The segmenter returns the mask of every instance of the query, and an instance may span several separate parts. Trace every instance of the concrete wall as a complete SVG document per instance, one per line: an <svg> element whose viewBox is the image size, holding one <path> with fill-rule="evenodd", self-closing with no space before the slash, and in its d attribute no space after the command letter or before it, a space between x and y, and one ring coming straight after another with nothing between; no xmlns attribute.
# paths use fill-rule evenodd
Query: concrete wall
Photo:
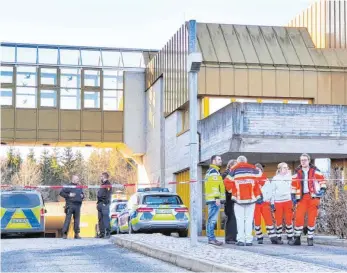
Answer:
<svg viewBox="0 0 347 273"><path fill-rule="evenodd" d="M164 145L163 132L164 134L162 123L164 118L163 114L162 103L162 96L163 82L160 78L152 87L145 92L145 121L146 119L145 128L145 135L146 143L145 154L143 158L143 162L148 176L149 182L153 182L162 181L164 178L163 170L164 166L163 157L162 153L164 152L162 145Z"/></svg>
<svg viewBox="0 0 347 273"><path fill-rule="evenodd" d="M145 98L146 100L145 85L145 72L125 72L124 79L124 84L125 88L124 93L124 142L131 150L135 154L139 154L141 155L145 153L146 145L145 133L146 117L144 114L146 105Z"/></svg>
<svg viewBox="0 0 347 273"><path fill-rule="evenodd" d="M212 154L223 154L228 152L251 153L290 153L292 154L306 152L311 154L328 155L325 157L344 156L347 154L347 106L321 105L277 104L234 103L228 105L205 119L200 121L198 127L202 138L201 157L202 161L208 160Z"/></svg>

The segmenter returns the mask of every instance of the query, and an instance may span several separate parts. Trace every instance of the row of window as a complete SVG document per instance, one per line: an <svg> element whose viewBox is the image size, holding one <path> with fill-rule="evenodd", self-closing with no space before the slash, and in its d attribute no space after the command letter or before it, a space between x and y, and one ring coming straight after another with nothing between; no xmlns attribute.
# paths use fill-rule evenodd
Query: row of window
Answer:
<svg viewBox="0 0 347 273"><path fill-rule="evenodd" d="M39 103L37 97L38 99L37 88L33 87L17 87L15 93L12 88L1 88L1 106L12 106L14 98L12 94L16 94L15 106L19 108L37 108L37 101L40 107L59 107L61 109L68 109L75 110L83 108L96 109L102 108L100 104L102 95L103 110L122 111L123 109L123 90L103 90L103 92L97 91L81 91L81 89L73 89L69 88L63 89L39 89ZM58 103L58 98L59 100L59 106Z"/></svg>

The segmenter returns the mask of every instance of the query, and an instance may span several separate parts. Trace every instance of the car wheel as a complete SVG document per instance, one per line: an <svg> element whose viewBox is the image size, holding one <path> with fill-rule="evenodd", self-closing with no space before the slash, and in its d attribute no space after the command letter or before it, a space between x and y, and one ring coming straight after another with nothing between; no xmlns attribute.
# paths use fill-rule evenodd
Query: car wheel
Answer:
<svg viewBox="0 0 347 273"><path fill-rule="evenodd" d="M182 230L184 231L179 231L178 233L180 238L181 237L188 237L188 230Z"/></svg>
<svg viewBox="0 0 347 273"><path fill-rule="evenodd" d="M128 225L128 232L129 234L133 234L134 232L132 228L132 225L129 218Z"/></svg>

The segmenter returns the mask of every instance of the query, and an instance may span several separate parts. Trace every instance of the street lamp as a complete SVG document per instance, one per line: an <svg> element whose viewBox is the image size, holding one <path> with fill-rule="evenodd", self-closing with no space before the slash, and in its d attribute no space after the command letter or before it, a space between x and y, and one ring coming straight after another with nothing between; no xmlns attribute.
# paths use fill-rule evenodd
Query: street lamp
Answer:
<svg viewBox="0 0 347 273"><path fill-rule="evenodd" d="M189 20L189 43L187 63L187 69L189 73L188 84L189 82L189 120L190 140L189 144L190 148L190 215L191 213L190 230L191 246L196 246L198 239L198 215L197 211L198 205L198 194L203 194L198 192L197 174L198 154L197 118L198 105L197 98L198 92L197 79L198 74L202 61L202 57L201 53L197 51L196 20Z"/></svg>

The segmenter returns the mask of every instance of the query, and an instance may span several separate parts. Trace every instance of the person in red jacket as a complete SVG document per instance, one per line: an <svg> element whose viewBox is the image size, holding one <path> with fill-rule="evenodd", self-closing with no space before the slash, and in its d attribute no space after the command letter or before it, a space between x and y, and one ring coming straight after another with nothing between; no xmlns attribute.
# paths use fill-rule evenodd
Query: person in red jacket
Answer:
<svg viewBox="0 0 347 273"><path fill-rule="evenodd" d="M239 156L237 160L237 164L233 166L224 181L225 187L228 192L231 193L232 199L236 202L234 208L237 224L238 233L237 234L237 241L236 245L241 246L251 246L253 241L252 230L254 214L255 204L257 200L261 199L261 190L259 184L259 182L261 175L254 165L247 163L247 158L244 156Z"/></svg>
<svg viewBox="0 0 347 273"><path fill-rule="evenodd" d="M257 238L258 244L263 244L263 236L261 228L261 220L263 216L266 227L267 232L272 244L277 244L278 242L273 222L270 203L272 195L272 191L271 184L269 180L264 173L263 165L259 163L256 163L255 166L261 174L261 179L259 180L259 184L261 188L262 194L262 200L257 201L255 207L254 220L255 230Z"/></svg>
<svg viewBox="0 0 347 273"><path fill-rule="evenodd" d="M292 200L295 206L297 202L296 211L294 233L294 239L288 243L291 245L301 245L301 239L300 239L304 224L304 220L306 213L308 216L308 220L307 224L308 234L307 238L308 246L313 246L313 237L315 229L316 221L318 214L318 209L320 202L320 198L326 193L326 182L324 177L317 167L310 163L310 157L307 153L300 156L300 161L301 165L295 170L295 174L292 178Z"/></svg>

